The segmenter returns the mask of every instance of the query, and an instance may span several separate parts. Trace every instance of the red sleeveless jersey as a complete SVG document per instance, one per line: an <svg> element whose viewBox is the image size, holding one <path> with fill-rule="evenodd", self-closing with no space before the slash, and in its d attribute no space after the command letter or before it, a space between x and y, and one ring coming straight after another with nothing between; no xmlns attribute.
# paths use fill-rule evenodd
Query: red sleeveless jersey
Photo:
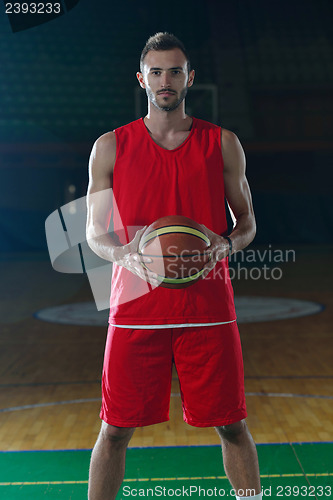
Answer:
<svg viewBox="0 0 333 500"><path fill-rule="evenodd" d="M227 233L223 171L223 159L221 149L221 128L208 122L194 118L191 130L186 140L176 149L168 150L161 147L153 141L142 118L115 130L116 138L116 159L113 178L113 190L115 205L112 221L120 244L125 244L132 240L138 229L150 224L161 217L169 215L183 215L203 224L216 233L222 235ZM121 266L113 265L109 323L116 325L183 325L234 321L236 318L232 287L229 275L228 262L227 258L217 264L204 280L200 280L189 287L182 289L152 288L149 284Z"/></svg>

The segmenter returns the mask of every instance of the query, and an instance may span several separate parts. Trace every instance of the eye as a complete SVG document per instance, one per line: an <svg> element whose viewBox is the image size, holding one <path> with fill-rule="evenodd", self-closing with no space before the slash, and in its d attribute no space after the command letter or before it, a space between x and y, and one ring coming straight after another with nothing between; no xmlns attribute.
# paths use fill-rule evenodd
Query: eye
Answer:
<svg viewBox="0 0 333 500"><path fill-rule="evenodd" d="M151 73L154 75L160 75L160 71L156 71L158 70L154 71Z"/></svg>
<svg viewBox="0 0 333 500"><path fill-rule="evenodd" d="M179 70L173 70L173 74L177 75L181 73L180 72Z"/></svg>

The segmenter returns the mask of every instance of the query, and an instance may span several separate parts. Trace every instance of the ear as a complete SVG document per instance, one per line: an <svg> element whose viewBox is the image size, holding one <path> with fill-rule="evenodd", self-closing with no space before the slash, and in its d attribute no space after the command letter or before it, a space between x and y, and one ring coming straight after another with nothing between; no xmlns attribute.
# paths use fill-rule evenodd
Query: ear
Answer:
<svg viewBox="0 0 333 500"><path fill-rule="evenodd" d="M189 74L187 86L190 87L193 85L195 74L195 70L191 70Z"/></svg>
<svg viewBox="0 0 333 500"><path fill-rule="evenodd" d="M137 72L136 75L137 78L141 87L141 88L145 89L145 86L143 74L141 72Z"/></svg>

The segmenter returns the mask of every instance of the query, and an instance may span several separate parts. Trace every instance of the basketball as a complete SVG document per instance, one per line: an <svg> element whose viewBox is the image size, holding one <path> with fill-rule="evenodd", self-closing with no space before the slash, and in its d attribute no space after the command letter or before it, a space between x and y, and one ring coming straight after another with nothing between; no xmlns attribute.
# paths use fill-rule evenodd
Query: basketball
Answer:
<svg viewBox="0 0 333 500"><path fill-rule="evenodd" d="M184 288L192 285L200 279L203 272L203 267L210 259L210 254L208 250L210 245L210 241L202 226L189 218L182 216L175 215L160 218L149 226L142 236L139 245L139 254L145 257L152 259L152 263L147 263L141 264L147 269L152 272L157 274L161 286L167 288Z"/></svg>

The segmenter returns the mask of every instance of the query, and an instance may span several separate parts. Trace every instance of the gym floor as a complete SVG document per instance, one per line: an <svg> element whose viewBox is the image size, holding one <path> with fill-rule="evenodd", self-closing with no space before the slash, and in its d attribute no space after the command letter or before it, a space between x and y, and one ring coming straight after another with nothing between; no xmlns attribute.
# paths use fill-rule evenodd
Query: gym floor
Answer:
<svg viewBox="0 0 333 500"><path fill-rule="evenodd" d="M36 311L57 305L93 301L86 276L61 274L54 272L46 254L2 255L0 265L2 280L1 296L0 373L0 497L7 499L37 499L41 497L64 499L86 498L89 456L99 431L100 381L107 326L77 326L42 321L34 316ZM332 349L331 333L332 307L330 264L331 247L298 247L295 261L281 264L283 274L280 280L239 279L233 282L236 296L267 296L313 301L324 305L320 313L295 318L261 322L243 323L239 325L243 348L248 414L247 423L258 446L263 487L270 498L297 496L327 497L332 480L332 432L333 428ZM229 489L221 461L219 439L214 429L198 429L183 423L178 383L175 374L173 382L169 422L137 429L130 444L124 485L134 489L130 496L135 496L135 488L153 488L157 485L170 489L195 487ZM123 488L118 498L128 496ZM191 496L203 496L193 489Z"/></svg>

